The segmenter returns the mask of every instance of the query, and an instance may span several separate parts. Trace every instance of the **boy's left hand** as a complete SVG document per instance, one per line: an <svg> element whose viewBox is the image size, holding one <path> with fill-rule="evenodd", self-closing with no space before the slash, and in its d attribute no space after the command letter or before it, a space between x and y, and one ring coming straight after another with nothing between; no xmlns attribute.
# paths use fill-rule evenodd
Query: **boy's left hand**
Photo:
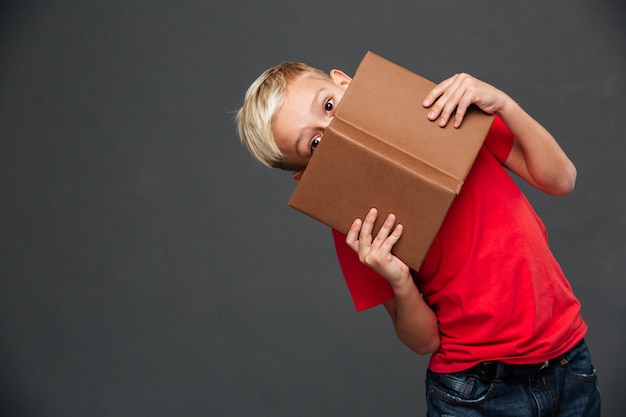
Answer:
<svg viewBox="0 0 626 417"><path fill-rule="evenodd" d="M445 127L453 116L453 126L456 128L460 127L468 108L473 104L477 105L480 109L489 114L496 113L505 103L509 99L507 95L494 87L467 74L461 73L453 76L445 80L436 86L427 96L423 102L424 107L429 108L428 118L432 121L439 119L439 126Z"/></svg>

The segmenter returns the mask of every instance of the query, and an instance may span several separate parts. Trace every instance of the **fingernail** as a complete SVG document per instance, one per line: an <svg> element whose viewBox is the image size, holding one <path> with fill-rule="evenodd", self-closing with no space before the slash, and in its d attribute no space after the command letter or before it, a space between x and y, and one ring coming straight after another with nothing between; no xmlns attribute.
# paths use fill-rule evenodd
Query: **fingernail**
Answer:
<svg viewBox="0 0 626 417"><path fill-rule="evenodd" d="M427 107L428 105L429 107L430 103L429 99L425 99L423 102L423 106Z"/></svg>

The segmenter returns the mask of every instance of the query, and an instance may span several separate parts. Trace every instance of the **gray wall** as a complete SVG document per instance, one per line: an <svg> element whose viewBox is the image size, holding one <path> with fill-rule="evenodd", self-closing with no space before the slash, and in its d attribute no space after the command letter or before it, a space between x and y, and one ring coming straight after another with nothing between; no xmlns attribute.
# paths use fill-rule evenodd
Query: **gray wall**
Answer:
<svg viewBox="0 0 626 417"><path fill-rule="evenodd" d="M249 83L265 68L284 60L302 60L327 70L337 66L351 74L369 49L436 81L460 71L469 72L507 91L553 132L580 170L577 190L569 197L551 198L529 189L527 194L549 227L552 246L584 307L583 314L590 327L587 339L600 372L605 416L625 415L620 376L625 372L625 333L626 205L624 159L626 7L619 0L499 1L255 1L133 0L85 1L57 0L37 1L0 2L0 416L396 416L425 415L423 380L427 359L415 356L396 339L383 308L355 314L335 259L328 229L286 206L294 184L287 174L256 165L238 142L232 118Z"/></svg>

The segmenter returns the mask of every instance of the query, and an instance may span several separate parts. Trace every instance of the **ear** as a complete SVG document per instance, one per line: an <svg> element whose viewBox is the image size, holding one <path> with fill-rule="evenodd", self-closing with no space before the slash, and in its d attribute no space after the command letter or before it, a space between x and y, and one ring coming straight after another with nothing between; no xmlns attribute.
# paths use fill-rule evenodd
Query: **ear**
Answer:
<svg viewBox="0 0 626 417"><path fill-rule="evenodd" d="M350 77L342 71L337 69L334 69L330 71L330 76L333 82L338 85L344 88L344 89L348 87L348 86L352 80L352 78Z"/></svg>
<svg viewBox="0 0 626 417"><path fill-rule="evenodd" d="M299 182L304 172L304 170L297 170L299 171L295 171L292 173L292 177L295 181Z"/></svg>

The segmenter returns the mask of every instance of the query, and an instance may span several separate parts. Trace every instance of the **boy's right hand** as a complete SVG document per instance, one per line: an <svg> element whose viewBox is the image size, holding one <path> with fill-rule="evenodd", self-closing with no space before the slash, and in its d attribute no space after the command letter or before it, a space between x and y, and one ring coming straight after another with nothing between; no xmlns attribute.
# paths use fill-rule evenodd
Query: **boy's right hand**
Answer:
<svg viewBox="0 0 626 417"><path fill-rule="evenodd" d="M402 235L403 227L399 224L395 225L396 218L394 214L389 214L376 236L372 236L373 227L378 215L377 209L372 208L368 213L363 222L360 218L355 220L346 236L346 242L358 255L361 262L374 270L386 279L394 289L409 284L413 285L413 280L411 276L409 267L397 257L391 253L393 247Z"/></svg>

